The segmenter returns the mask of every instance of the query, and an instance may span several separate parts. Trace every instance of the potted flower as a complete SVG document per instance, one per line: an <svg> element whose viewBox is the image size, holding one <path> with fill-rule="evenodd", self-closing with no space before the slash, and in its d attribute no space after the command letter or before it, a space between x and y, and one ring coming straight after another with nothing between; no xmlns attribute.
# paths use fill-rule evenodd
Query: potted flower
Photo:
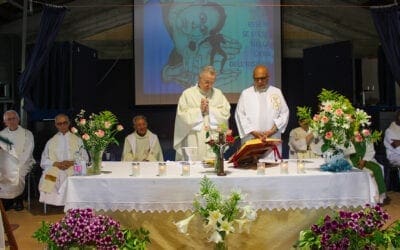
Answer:
<svg viewBox="0 0 400 250"><path fill-rule="evenodd" d="M209 236L208 240L215 243L215 249L226 249L226 236L236 231L235 226L240 234L250 223L256 219L257 215L256 211L250 206L242 206L238 205L242 202L242 196L240 192L234 190L225 200L212 181L205 176L201 181L200 186L200 192L197 194L193 204L194 208L194 213L187 218L178 222L174 223L177 227L179 232L185 234L187 233L188 225L195 215L199 215L204 222L204 228Z"/></svg>
<svg viewBox="0 0 400 250"><path fill-rule="evenodd" d="M222 124L218 126L217 133L218 137L216 138L212 138L211 135L210 130L207 129L206 134L206 138L210 140L206 141L206 143L211 147L216 156L215 163L215 169L217 173L218 176L225 176L226 174L224 170L224 153L230 145L231 146L232 146L237 138L232 135L232 130L228 128L225 124Z"/></svg>
<svg viewBox="0 0 400 250"><path fill-rule="evenodd" d="M41 226L33 235L39 242L47 244L49 250L64 249L135 249L139 250L146 249L146 245L150 243L149 232L142 228L135 231L127 229L121 229L120 223L107 216L101 215L95 215L93 209L70 209L60 221L53 223L42 222Z"/></svg>
<svg viewBox="0 0 400 250"><path fill-rule="evenodd" d="M88 174L100 174L101 162L102 156L104 151L109 144L114 143L118 145L118 142L115 137L116 133L123 130L123 126L119 124L117 119L115 115L111 112L106 110L102 111L98 114L91 114L87 119L85 116L85 110L81 110L79 114L75 118L76 127L71 127L71 132L75 134L79 134L83 141L83 143L91 158L92 166L88 170Z"/></svg>
<svg viewBox="0 0 400 250"><path fill-rule="evenodd" d="M385 249L400 249L400 220L394 222L384 230L384 226L390 216L379 205L373 206L367 205L363 208L354 212L342 210L331 215L326 215L325 217L321 217L317 223L312 225L310 229L304 230L300 232L300 236L298 242L294 245L299 249L377 249L381 247Z"/></svg>

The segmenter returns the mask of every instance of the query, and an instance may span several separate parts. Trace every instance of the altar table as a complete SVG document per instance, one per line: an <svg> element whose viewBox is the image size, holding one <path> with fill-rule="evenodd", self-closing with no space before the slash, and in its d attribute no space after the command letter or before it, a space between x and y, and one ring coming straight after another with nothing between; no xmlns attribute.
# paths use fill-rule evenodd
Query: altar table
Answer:
<svg viewBox="0 0 400 250"><path fill-rule="evenodd" d="M167 176L158 176L158 163L141 162L141 175L137 177L132 177L131 162L103 162L103 174L95 176L73 176L68 178L65 211L72 208L91 208L109 215L120 221L123 226L137 228L141 226L149 230L152 241L149 249L208 249L213 246L207 240L200 218L193 221L189 227L188 235L183 235L178 233L173 223L185 218L191 214L194 196L199 190L201 178L205 175L212 180L223 194L227 194L234 190L240 190L246 197L244 203L249 203L258 210L258 219L253 223L250 233L235 233L228 236L229 249L289 249L297 238L300 230L307 228L321 216L335 208L344 207L348 208L362 206L368 203L374 203L377 190L373 180L368 172L356 169L346 172L335 173L319 171L319 165L323 163L318 158L305 162L305 173L297 173L296 162L289 160L289 174L281 174L279 165L267 168L265 175L257 175L257 171L252 169L238 169L231 167L226 168L227 176L216 176L212 168L207 168L198 162L192 165L190 176L181 176L181 165L177 162L167 162Z"/></svg>

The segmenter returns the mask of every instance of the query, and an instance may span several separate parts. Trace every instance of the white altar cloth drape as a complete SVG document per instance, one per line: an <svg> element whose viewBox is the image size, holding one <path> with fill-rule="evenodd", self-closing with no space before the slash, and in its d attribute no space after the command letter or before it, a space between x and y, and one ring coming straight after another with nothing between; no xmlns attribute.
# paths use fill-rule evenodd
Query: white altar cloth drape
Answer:
<svg viewBox="0 0 400 250"><path fill-rule="evenodd" d="M279 166L272 167L266 169L266 175L257 175L256 170L248 169L238 169L231 167L226 168L227 176L221 177L216 175L212 168L205 168L198 163L191 166L191 176L181 176L181 168L178 162L167 162L167 176L157 176L159 163L141 162L141 175L137 177L131 177L131 164L127 162L103 162L103 171L110 171L110 173L93 176L73 176L68 178L65 211L72 208L92 208L96 210L127 211L157 212L184 211L191 210L194 196L199 190L201 178L206 174L216 185L223 194L227 194L233 189L239 189L246 197L245 201L257 209L264 210L314 209L332 207L352 207L363 206L367 203L374 203L374 197L377 193L373 180L369 173L355 168L347 172L334 173L320 171L319 167L322 162L318 159L314 159L310 162L305 164L305 173L297 175L296 162L289 160L289 174L281 174Z"/></svg>

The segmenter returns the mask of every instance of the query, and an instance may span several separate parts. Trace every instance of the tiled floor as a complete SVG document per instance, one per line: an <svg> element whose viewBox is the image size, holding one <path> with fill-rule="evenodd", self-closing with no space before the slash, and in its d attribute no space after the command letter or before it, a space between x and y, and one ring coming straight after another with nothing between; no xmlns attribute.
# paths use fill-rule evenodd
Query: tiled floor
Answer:
<svg viewBox="0 0 400 250"><path fill-rule="evenodd" d="M43 215L43 205L36 203L31 206L32 207L31 211L25 210L18 212L13 210L7 211L7 215L10 223L15 224L19 224L19 227L14 231L14 235L16 239L19 249L24 250L28 250L43 249L43 246L37 242L32 236L33 232L40 226L42 221L54 222L58 220L63 217L63 209L59 207L48 206L47 211L47 215ZM384 207L390 215L392 217L388 223L389 224L395 220L400 219L400 192L394 192L392 191L387 194L391 199L390 203L384 206Z"/></svg>

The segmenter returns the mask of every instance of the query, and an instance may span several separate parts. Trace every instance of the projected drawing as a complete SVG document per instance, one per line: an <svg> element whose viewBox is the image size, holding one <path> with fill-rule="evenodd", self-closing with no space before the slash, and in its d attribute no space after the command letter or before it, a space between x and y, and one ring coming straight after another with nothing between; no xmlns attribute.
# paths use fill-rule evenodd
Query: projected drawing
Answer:
<svg viewBox="0 0 400 250"><path fill-rule="evenodd" d="M249 0L243 1L216 0L135 0L134 13L134 53L135 105L175 104L183 90L197 83L199 71L206 65L212 65L217 69L218 73L215 86L225 93L230 102L236 103L242 90L253 84L253 70L256 65L261 64L267 65L271 72L270 83L279 86L280 82L281 63L280 56L281 46L280 26L281 20L280 15L279 0Z"/></svg>
<svg viewBox="0 0 400 250"><path fill-rule="evenodd" d="M223 7L219 3L204 1L193 1L177 0L170 4L162 6L164 24L173 42L173 48L169 56L168 61L164 66L162 72L162 78L164 82L176 82L186 87L193 85L197 80L198 73L203 66L208 65L212 65L221 72L218 77L218 85L223 85L228 84L235 80L240 73L240 69L226 65L226 61L233 58L240 53L241 45L238 41L221 34L221 30L223 29L227 16ZM171 3L171 1L165 0L163 2Z"/></svg>

